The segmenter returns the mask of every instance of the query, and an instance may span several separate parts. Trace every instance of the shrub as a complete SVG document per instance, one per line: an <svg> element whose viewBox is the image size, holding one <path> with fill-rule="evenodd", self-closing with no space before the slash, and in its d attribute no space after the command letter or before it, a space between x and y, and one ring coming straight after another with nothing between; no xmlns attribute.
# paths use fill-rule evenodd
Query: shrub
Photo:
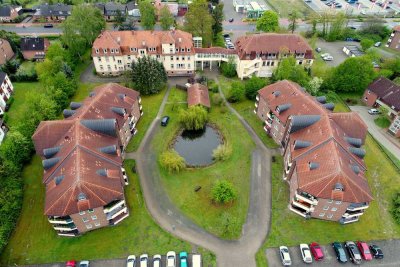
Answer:
<svg viewBox="0 0 400 267"><path fill-rule="evenodd" d="M185 169L186 165L185 161L174 149L163 152L160 157L160 165L170 173L175 172L179 172Z"/></svg>
<svg viewBox="0 0 400 267"><path fill-rule="evenodd" d="M391 212L393 217L397 224L400 224L400 193L396 193L392 201L392 205Z"/></svg>
<svg viewBox="0 0 400 267"><path fill-rule="evenodd" d="M244 85L240 82L233 82L230 89L228 99L229 102L232 103L241 101L243 98L245 93L245 89Z"/></svg>
<svg viewBox="0 0 400 267"><path fill-rule="evenodd" d="M252 76L245 84L245 93L246 97L250 100L255 100L258 90L259 90L263 87L268 83L266 79L263 79L256 76Z"/></svg>
<svg viewBox="0 0 400 267"><path fill-rule="evenodd" d="M212 189L212 198L215 202L225 204L234 201L237 197L237 191L234 187L232 183L226 180L220 180L216 181Z"/></svg>
<svg viewBox="0 0 400 267"><path fill-rule="evenodd" d="M213 158L217 161L224 161L228 159L231 155L232 153L232 149L230 145L228 144L222 144L217 147L217 148L213 150Z"/></svg>
<svg viewBox="0 0 400 267"><path fill-rule="evenodd" d="M223 101L222 97L218 94L214 94L212 97L212 103L217 106L221 106L221 105Z"/></svg>
<svg viewBox="0 0 400 267"><path fill-rule="evenodd" d="M203 129L208 120L208 113L206 109L201 106L193 106L186 109L188 110L182 109L179 112L179 121L186 130L198 130Z"/></svg>
<svg viewBox="0 0 400 267"><path fill-rule="evenodd" d="M230 60L227 62L223 62L221 65L221 71L224 76L228 78L231 78L236 76L236 64L232 61L234 60Z"/></svg>
<svg viewBox="0 0 400 267"><path fill-rule="evenodd" d="M362 39L360 43L361 46L363 51L365 51L374 45L374 40L365 38L366 39Z"/></svg>
<svg viewBox="0 0 400 267"><path fill-rule="evenodd" d="M223 114L224 114L228 111L226 106L223 102L220 109L220 113Z"/></svg>

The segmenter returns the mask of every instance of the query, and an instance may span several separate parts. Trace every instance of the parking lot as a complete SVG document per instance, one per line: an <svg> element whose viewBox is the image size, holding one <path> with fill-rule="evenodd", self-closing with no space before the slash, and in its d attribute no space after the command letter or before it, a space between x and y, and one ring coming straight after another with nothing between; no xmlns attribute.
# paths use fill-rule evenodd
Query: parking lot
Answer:
<svg viewBox="0 0 400 267"><path fill-rule="evenodd" d="M333 61L327 61L326 63L331 66L337 66L349 57L343 52L343 47L349 45L355 45L359 46L359 43L355 42L348 42L344 41L334 42L327 42L321 39L319 39L316 44L316 47L320 47L322 52L318 53L314 53L316 57L320 57L320 55L324 53L328 53L333 57Z"/></svg>
<svg viewBox="0 0 400 267"><path fill-rule="evenodd" d="M384 259L379 260L375 259L369 262L363 261L361 265L364 266L380 266L389 267L400 266L400 254L398 251L400 247L400 240L388 240L386 241L379 241L369 243L371 244L375 244L381 247L385 256ZM307 264L303 263L299 247L290 247L289 249L292 262L292 266L322 266L339 267L345 265L353 265L350 261L346 264L339 263L336 258L336 255L332 247L329 245L327 246L322 246L324 254L324 258L322 261L316 262L315 261L311 264ZM266 250L266 257L267 257L269 266L277 267L282 265L279 254L279 248L271 248ZM348 258L348 254L346 250L346 254Z"/></svg>

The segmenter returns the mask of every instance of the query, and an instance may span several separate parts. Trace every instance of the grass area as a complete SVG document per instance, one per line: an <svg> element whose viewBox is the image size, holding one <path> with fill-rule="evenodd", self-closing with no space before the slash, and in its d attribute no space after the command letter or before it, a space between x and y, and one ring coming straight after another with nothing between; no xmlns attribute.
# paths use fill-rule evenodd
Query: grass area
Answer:
<svg viewBox="0 0 400 267"><path fill-rule="evenodd" d="M218 126L225 139L232 146L233 150L232 154L229 159L223 162L217 162L208 167L200 168L188 169L177 174L171 174L160 168L160 172L162 177L162 182L170 198L180 210L195 222L206 230L220 237L228 239L235 239L240 236L243 224L246 218L249 201L251 157L251 153L255 146L250 137L239 121L233 114L229 113L225 107L219 107L213 106L209 112L210 122ZM162 127L153 140L153 148L158 155L169 146L169 141L172 141L180 127L177 117L178 106L170 104L165 105L167 106L163 115L169 115L171 119L168 127ZM212 186L216 180L222 178L231 181L238 190L238 198L233 204L227 205L218 205L211 202L211 190ZM172 95L181 94L177 89L172 89ZM201 190L197 192L193 192L196 186L201 186ZM183 103L178 105L184 109L187 105Z"/></svg>
<svg viewBox="0 0 400 267"><path fill-rule="evenodd" d="M374 119L374 123L379 127L384 129L389 127L391 123L389 119L385 116L378 116L378 117Z"/></svg>
<svg viewBox="0 0 400 267"><path fill-rule="evenodd" d="M344 101L349 105L364 105L362 101L361 102L362 94L358 93L338 93L338 94L341 98Z"/></svg>
<svg viewBox="0 0 400 267"><path fill-rule="evenodd" d="M152 121L153 121L157 114L165 93L166 93L165 88L164 90L155 95L141 96L141 103L143 107L143 115L140 119L137 125L138 132L131 140L126 149L127 152L133 152L137 150L144 136Z"/></svg>
<svg viewBox="0 0 400 267"><path fill-rule="evenodd" d="M45 188L41 182L43 171L40 158L36 155L30 164L26 166L23 173L24 187L24 200L21 215L16 228L8 245L1 256L1 265L28 264L34 264L65 261L71 259L123 258L130 254L148 253L152 255L158 253L163 254L170 250L183 251L191 251L191 245L178 239L160 228L149 215L144 203L139 183L138 176L131 171L134 164L134 160L126 160L124 165L129 177L130 185L125 188L126 200L131 212L130 216L115 227L110 227L90 232L80 237L72 238L58 237L43 214ZM211 260L214 256L203 250L207 257Z"/></svg>
<svg viewBox="0 0 400 267"><path fill-rule="evenodd" d="M381 147L387 155L392 161L394 165L396 165L399 170L400 168L400 158L397 157L388 150L383 146L381 146Z"/></svg>
<svg viewBox="0 0 400 267"><path fill-rule="evenodd" d="M284 1L274 0L265 0L267 3L269 5L277 12L279 16L284 18L288 18L290 13L294 11L298 12L301 18L305 18L314 13L314 11L307 6L302 0L288 0Z"/></svg>
<svg viewBox="0 0 400 267"><path fill-rule="evenodd" d="M277 148L278 146L273 139L268 136L265 132L263 128L263 123L254 113L255 105L254 107L255 101L251 101L246 98L240 102L231 104L240 115L242 115L259 137L264 143L268 148ZM221 76L218 78L222 90L225 96L227 96L230 88L231 81Z"/></svg>

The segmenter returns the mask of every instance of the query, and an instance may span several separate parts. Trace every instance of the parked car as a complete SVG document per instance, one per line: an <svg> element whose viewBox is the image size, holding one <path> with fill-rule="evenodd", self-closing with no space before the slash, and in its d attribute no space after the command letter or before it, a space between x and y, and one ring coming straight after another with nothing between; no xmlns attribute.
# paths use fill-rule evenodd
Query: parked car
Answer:
<svg viewBox="0 0 400 267"><path fill-rule="evenodd" d="M349 257L352 262L357 265L361 264L362 260L360 253L356 245L353 241L346 241L345 243L345 247L347 250L349 254Z"/></svg>
<svg viewBox="0 0 400 267"><path fill-rule="evenodd" d="M323 50L319 47L318 47L314 49L316 50L315 51L318 53L319 53Z"/></svg>
<svg viewBox="0 0 400 267"><path fill-rule="evenodd" d="M201 262L201 255L199 254L196 254L192 255L192 267L201 267L202 263Z"/></svg>
<svg viewBox="0 0 400 267"><path fill-rule="evenodd" d="M229 21L231 23L235 20L232 18L230 18Z"/></svg>
<svg viewBox="0 0 400 267"><path fill-rule="evenodd" d="M179 256L180 262L180 267L188 267L188 256L187 252L180 252Z"/></svg>
<svg viewBox="0 0 400 267"><path fill-rule="evenodd" d="M148 267L148 255L146 254L142 254L140 257L140 267Z"/></svg>
<svg viewBox="0 0 400 267"><path fill-rule="evenodd" d="M311 3L313 1L311 0L303 0L307 3Z"/></svg>
<svg viewBox="0 0 400 267"><path fill-rule="evenodd" d="M320 55L322 59L323 58L331 55L328 53L324 53Z"/></svg>
<svg viewBox="0 0 400 267"><path fill-rule="evenodd" d="M330 56L323 57L323 60L326 61L332 61L333 59L333 57L329 55Z"/></svg>
<svg viewBox="0 0 400 267"><path fill-rule="evenodd" d="M372 259L372 255L369 249L369 247L367 243L366 242L358 241L357 244L357 246L363 259L367 261L373 260Z"/></svg>
<svg viewBox="0 0 400 267"><path fill-rule="evenodd" d="M162 126L166 127L168 124L170 117L168 116L164 116L161 120L161 126Z"/></svg>
<svg viewBox="0 0 400 267"><path fill-rule="evenodd" d="M383 250L382 252L381 248L376 245L371 245L369 246L371 253L375 259L383 259L384 257Z"/></svg>
<svg viewBox="0 0 400 267"><path fill-rule="evenodd" d="M336 254L337 260L342 263L347 263L347 257L344 249L341 243L339 242L335 242L331 244Z"/></svg>
<svg viewBox="0 0 400 267"><path fill-rule="evenodd" d="M167 265L165 266L170 267L175 267L176 265L176 253L173 251L169 251L166 256L167 256Z"/></svg>
<svg viewBox="0 0 400 267"><path fill-rule="evenodd" d="M369 109L368 112L370 115L375 115L380 114L380 111L377 109L371 108L373 109Z"/></svg>
<svg viewBox="0 0 400 267"><path fill-rule="evenodd" d="M302 257L303 261L306 263L312 263L312 258L310 249L308 245L306 244L300 244L300 250Z"/></svg>
<svg viewBox="0 0 400 267"><path fill-rule="evenodd" d="M376 47L380 47L381 46L381 42L377 42L373 45Z"/></svg>
<svg viewBox="0 0 400 267"><path fill-rule="evenodd" d="M44 24L44 28L53 28L53 24L47 23L49 24Z"/></svg>
<svg viewBox="0 0 400 267"><path fill-rule="evenodd" d="M136 256L134 255L129 255L127 258L127 262L126 266L129 267L135 267L136 265Z"/></svg>
<svg viewBox="0 0 400 267"><path fill-rule="evenodd" d="M285 246L281 246L279 247L280 255L283 266L291 266L291 259L288 248Z"/></svg>
<svg viewBox="0 0 400 267"><path fill-rule="evenodd" d="M162 259L161 255L157 255L159 254L153 256L153 267L159 267L163 266L161 264L161 259Z"/></svg>
<svg viewBox="0 0 400 267"><path fill-rule="evenodd" d="M66 267L76 267L76 261L75 260L71 260L66 262Z"/></svg>
<svg viewBox="0 0 400 267"><path fill-rule="evenodd" d="M318 261L322 260L324 257L324 255L322 249L318 243L314 242L310 244L310 246L311 252L315 260Z"/></svg>
<svg viewBox="0 0 400 267"><path fill-rule="evenodd" d="M85 260L81 261L80 260L79 267L89 267L90 264L89 261Z"/></svg>
<svg viewBox="0 0 400 267"><path fill-rule="evenodd" d="M224 36L222 37L226 38L230 38L230 35L227 33L226 33L222 35Z"/></svg>

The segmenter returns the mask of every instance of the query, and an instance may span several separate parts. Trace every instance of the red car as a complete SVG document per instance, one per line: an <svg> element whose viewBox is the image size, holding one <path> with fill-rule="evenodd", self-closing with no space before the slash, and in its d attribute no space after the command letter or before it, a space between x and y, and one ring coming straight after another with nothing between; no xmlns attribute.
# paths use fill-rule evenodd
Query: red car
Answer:
<svg viewBox="0 0 400 267"><path fill-rule="evenodd" d="M310 244L310 249L313 256L316 261L319 261L323 259L324 257L323 251L319 244L315 242L314 242Z"/></svg>
<svg viewBox="0 0 400 267"><path fill-rule="evenodd" d="M76 261L72 260L68 261L67 260L66 267L76 267Z"/></svg>
<svg viewBox="0 0 400 267"><path fill-rule="evenodd" d="M363 259L367 261L369 261L373 258L368 245L366 242L358 241L357 242L357 246L360 252Z"/></svg>

